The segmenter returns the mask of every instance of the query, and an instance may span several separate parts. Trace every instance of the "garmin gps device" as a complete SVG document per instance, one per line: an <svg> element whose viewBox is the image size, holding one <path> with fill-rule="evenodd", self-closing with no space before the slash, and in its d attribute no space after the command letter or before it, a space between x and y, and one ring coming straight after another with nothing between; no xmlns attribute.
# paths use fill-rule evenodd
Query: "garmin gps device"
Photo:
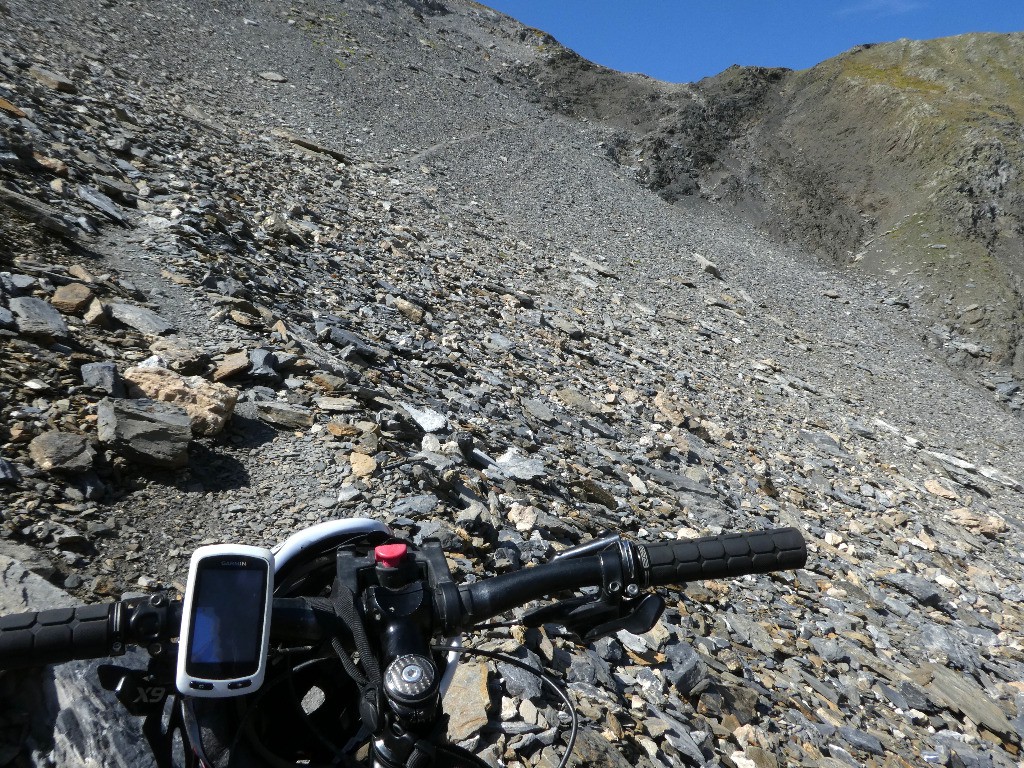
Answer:
<svg viewBox="0 0 1024 768"><path fill-rule="evenodd" d="M223 697L247 694L259 688L263 681L268 653L274 565L273 553L268 549L242 545L221 544L201 547L192 555L184 600L177 664L176 685L181 694L200 697Z"/></svg>

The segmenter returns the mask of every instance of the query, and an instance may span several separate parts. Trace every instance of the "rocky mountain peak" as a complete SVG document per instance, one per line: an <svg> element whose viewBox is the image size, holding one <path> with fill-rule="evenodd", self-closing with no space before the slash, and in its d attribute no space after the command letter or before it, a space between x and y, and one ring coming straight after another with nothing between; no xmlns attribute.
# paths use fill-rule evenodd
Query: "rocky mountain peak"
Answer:
<svg viewBox="0 0 1024 768"><path fill-rule="evenodd" d="M1024 154L1019 131L1024 99L1018 72L1024 58L1024 34L973 34L936 40L866 44L804 71L734 67L694 85L678 86L650 81L634 85L635 77L597 68L568 53L550 57L540 66L554 74L546 80L547 103L568 113L601 121L622 131L615 157L635 171L640 180L671 202L684 204L694 197L721 201L779 241L799 244L831 256L840 264L878 277L906 296L911 313L929 344L955 365L1020 373L1022 195L1019 180Z"/></svg>

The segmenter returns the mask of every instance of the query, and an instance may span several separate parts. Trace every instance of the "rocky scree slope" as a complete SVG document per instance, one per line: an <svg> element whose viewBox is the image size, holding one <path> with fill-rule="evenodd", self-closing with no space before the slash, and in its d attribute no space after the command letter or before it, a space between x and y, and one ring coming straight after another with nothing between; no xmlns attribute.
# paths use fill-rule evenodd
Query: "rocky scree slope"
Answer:
<svg viewBox="0 0 1024 768"><path fill-rule="evenodd" d="M181 585L188 554L200 543L227 539L271 544L310 522L362 514L383 519L409 538L441 537L459 579L523 567L608 530L657 540L784 523L802 527L813 551L806 571L668 591L669 611L654 631L579 647L551 625L541 631L495 630L479 640L564 675L587 722L576 764L795 765L1016 765L1022 724L1021 433L990 392L956 378L909 334L888 290L771 243L704 202L683 213L636 184L608 156L616 131L555 116L537 104L528 69L547 55L545 38L475 4L435 6L254 3L185 9L153 3L65 4L47 11L6 0L0 99L3 227L3 549L82 599ZM467 664L453 700L452 736L498 764L555 765L560 737L552 704L512 667ZM89 720L76 703L65 704L57 739L30 723L26 700L11 694L2 722L8 751L67 766L87 752L67 724ZM10 565L4 579L19 591L27 576ZM217 41L184 56L182 39ZM8 691L30 683L7 676Z"/></svg>
<svg viewBox="0 0 1024 768"><path fill-rule="evenodd" d="M550 55L533 67L547 103L564 112L618 127L622 135L613 147L615 157L667 200L684 204L692 195L726 202L780 241L799 243L881 277L900 292L930 345L958 365L1009 367L1020 376L1022 209L1020 175L1024 153L1020 133L1024 95L1018 75L1024 58L1024 35L975 34L929 41L908 41L861 46L802 72L737 66L695 84L672 85L603 69L552 43Z"/></svg>

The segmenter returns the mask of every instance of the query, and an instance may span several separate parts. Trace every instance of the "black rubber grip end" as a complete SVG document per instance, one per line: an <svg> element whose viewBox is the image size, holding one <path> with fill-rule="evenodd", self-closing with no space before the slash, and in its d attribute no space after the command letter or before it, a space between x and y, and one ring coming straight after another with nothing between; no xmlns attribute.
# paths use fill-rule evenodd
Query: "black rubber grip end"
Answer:
<svg viewBox="0 0 1024 768"><path fill-rule="evenodd" d="M0 669L5 669L65 662L78 659L102 658L111 654L112 637L110 615L114 604L97 604L16 614L0 617Z"/></svg>
<svg viewBox="0 0 1024 768"><path fill-rule="evenodd" d="M641 565L648 575L648 583L652 586L686 583L695 580L726 578L800 568L805 565L807 556L806 545L799 529L791 527L771 530L727 534L700 538L681 542L638 545Z"/></svg>

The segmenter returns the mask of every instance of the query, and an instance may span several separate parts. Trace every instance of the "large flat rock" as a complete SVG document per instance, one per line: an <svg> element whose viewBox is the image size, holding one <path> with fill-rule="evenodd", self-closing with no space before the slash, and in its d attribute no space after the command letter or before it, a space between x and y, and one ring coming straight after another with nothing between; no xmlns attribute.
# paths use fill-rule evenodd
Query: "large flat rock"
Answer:
<svg viewBox="0 0 1024 768"><path fill-rule="evenodd" d="M188 462L188 444L192 436L191 421L187 412L181 406L146 399L126 400L105 398L98 406L98 435L101 442L109 445L121 455L142 463L160 467L177 468L186 466Z"/></svg>
<svg viewBox="0 0 1024 768"><path fill-rule="evenodd" d="M12 749L19 748L31 765L70 768L95 768L100 765L121 768L148 768L156 765L141 729L141 719L130 716L113 695L99 687L96 668L107 659L7 672L0 681L0 720L27 714L32 726L20 745L0 745ZM73 606L76 600L6 555L0 555L0 614ZM147 656L137 652L119 659L118 663L137 668L145 668Z"/></svg>
<svg viewBox="0 0 1024 768"><path fill-rule="evenodd" d="M19 332L27 336L40 337L46 339L64 339L68 337L69 331L68 326L58 310L46 301L33 297L15 297L10 300L9 307L15 318L16 324Z"/></svg>

